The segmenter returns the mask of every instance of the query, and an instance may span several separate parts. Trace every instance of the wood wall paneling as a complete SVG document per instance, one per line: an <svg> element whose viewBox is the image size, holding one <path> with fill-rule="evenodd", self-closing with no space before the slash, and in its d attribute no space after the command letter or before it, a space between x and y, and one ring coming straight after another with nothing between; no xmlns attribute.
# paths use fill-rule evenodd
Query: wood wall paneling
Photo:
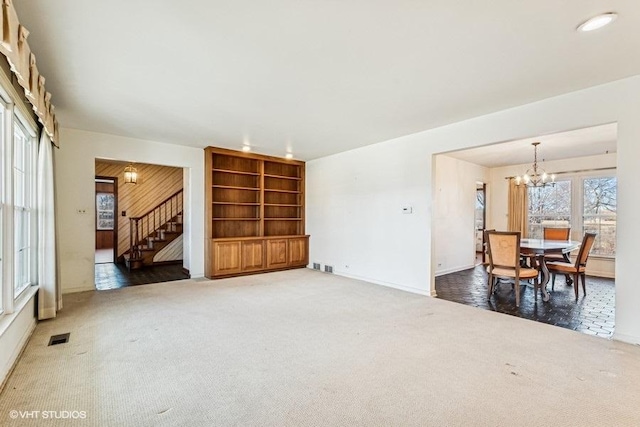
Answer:
<svg viewBox="0 0 640 427"><path fill-rule="evenodd" d="M134 164L138 171L138 184L129 184L124 182L124 169L127 164L96 160L95 167L97 176L118 177L118 210L117 214L118 231L117 254L121 257L129 248L129 217L141 216L177 191L183 188L183 168L143 164ZM121 211L126 211L126 217L121 217Z"/></svg>

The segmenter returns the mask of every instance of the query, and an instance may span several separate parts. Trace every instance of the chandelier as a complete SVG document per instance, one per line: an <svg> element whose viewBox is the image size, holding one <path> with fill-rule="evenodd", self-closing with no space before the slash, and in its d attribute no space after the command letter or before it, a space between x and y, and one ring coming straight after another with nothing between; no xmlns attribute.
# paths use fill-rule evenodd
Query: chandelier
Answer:
<svg viewBox="0 0 640 427"><path fill-rule="evenodd" d="M537 148L540 142L533 142L534 150L534 162L531 169L528 169L524 175L515 177L516 185L519 185L523 184L530 187L543 187L548 185L555 186L555 174L548 175L544 169L538 166L537 159Z"/></svg>

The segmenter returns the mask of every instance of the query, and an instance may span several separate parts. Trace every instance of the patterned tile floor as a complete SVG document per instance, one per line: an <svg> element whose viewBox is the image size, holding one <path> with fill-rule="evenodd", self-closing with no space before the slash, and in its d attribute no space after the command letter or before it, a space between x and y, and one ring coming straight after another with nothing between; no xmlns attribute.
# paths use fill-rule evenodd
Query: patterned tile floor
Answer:
<svg viewBox="0 0 640 427"><path fill-rule="evenodd" d="M515 306L515 294L510 284L506 283L499 284L491 299L487 301L487 271L480 265L472 269L436 277L436 290L438 298L554 325L609 339L613 336L615 322L615 280L588 276L586 284L587 292L585 297L580 284L579 300L575 299L573 287L566 284L564 278L559 275L556 279L555 291L551 291L551 283L547 285L552 298L545 304L539 294L536 302L534 298L533 287L521 286L521 302L519 310Z"/></svg>
<svg viewBox="0 0 640 427"><path fill-rule="evenodd" d="M124 265L109 263L95 264L95 284L97 290L115 289L129 286L186 279L190 277L182 271L182 264L172 264L147 267L129 272Z"/></svg>

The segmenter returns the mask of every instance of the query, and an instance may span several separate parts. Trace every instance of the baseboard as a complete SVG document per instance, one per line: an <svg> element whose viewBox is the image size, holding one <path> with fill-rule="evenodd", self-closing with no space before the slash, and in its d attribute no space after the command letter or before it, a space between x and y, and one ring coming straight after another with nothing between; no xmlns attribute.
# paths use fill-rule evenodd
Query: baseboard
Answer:
<svg viewBox="0 0 640 427"><path fill-rule="evenodd" d="M588 270L586 274L589 276L604 278L615 279L615 273L610 272L594 271Z"/></svg>
<svg viewBox="0 0 640 427"><path fill-rule="evenodd" d="M81 292L94 291L96 290L95 285L90 286L92 287L83 287L63 288L62 290L62 294L68 294Z"/></svg>
<svg viewBox="0 0 640 427"><path fill-rule="evenodd" d="M461 271L471 269L475 267L475 263L470 265L458 267L455 267L443 270L437 271L436 270L435 277L436 277Z"/></svg>
<svg viewBox="0 0 640 427"><path fill-rule="evenodd" d="M337 272L335 270L333 274L344 277L367 282L375 284L408 292L425 296L431 296L430 291L415 288L394 283L387 282L373 279L350 274L346 274L342 272ZM313 271L318 271L317 269Z"/></svg>
<svg viewBox="0 0 640 427"><path fill-rule="evenodd" d="M183 264L183 260L168 260L166 261L162 261L154 262L151 264L145 265L145 267L150 267L157 266L168 265Z"/></svg>
<svg viewBox="0 0 640 427"><path fill-rule="evenodd" d="M613 339L617 341L619 341L624 342L629 344L640 345L640 337L624 334L619 333L614 331Z"/></svg>
<svg viewBox="0 0 640 427"><path fill-rule="evenodd" d="M192 278L188 268L183 267L182 270L182 272L190 278Z"/></svg>

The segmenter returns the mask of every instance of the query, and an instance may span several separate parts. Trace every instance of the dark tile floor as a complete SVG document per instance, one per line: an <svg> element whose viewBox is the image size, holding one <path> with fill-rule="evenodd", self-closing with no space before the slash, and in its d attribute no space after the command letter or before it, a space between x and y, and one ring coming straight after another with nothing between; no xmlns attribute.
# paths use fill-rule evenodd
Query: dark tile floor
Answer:
<svg viewBox="0 0 640 427"><path fill-rule="evenodd" d="M554 325L588 334L611 339L615 324L615 284L613 279L609 279L587 276L587 296L583 295L581 286L578 300L576 301L572 286L567 285L563 277L558 276L556 280L555 291L551 292L551 282L547 286L552 298L545 304L539 294L536 302L534 298L533 287L522 285L520 309L515 307L515 294L510 283L500 283L491 298L487 301L487 271L480 265L472 269L436 277L436 290L438 298Z"/></svg>
<svg viewBox="0 0 640 427"><path fill-rule="evenodd" d="M115 289L129 286L186 279L190 277L182 271L182 264L176 264L162 265L142 268L129 272L124 265L109 263L95 264L95 284L97 290Z"/></svg>

